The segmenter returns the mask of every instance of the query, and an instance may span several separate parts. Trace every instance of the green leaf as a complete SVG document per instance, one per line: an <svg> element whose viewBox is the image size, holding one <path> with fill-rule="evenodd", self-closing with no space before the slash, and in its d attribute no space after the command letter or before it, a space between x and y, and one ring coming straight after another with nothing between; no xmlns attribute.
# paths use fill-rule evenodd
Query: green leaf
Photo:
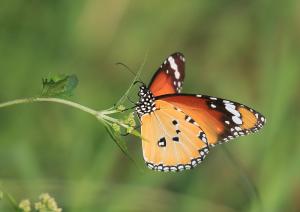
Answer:
<svg viewBox="0 0 300 212"><path fill-rule="evenodd" d="M105 124L106 131L107 131L110 136L120 149L124 154L130 158L129 153L127 147L125 143L121 141L119 134L116 133L112 127L107 124Z"/></svg>
<svg viewBox="0 0 300 212"><path fill-rule="evenodd" d="M127 146L125 142L121 140L120 135L121 134L116 133L112 128L112 127L105 123L104 124L105 128L109 135L119 148L125 155L130 161L132 161L135 166L141 171L143 171L143 170L135 160L130 154L128 150Z"/></svg>
<svg viewBox="0 0 300 212"><path fill-rule="evenodd" d="M42 96L49 97L68 97L73 95L73 91L74 91L78 84L78 79L76 75L57 74L55 75L51 75L47 77L42 79L43 87L42 92Z"/></svg>

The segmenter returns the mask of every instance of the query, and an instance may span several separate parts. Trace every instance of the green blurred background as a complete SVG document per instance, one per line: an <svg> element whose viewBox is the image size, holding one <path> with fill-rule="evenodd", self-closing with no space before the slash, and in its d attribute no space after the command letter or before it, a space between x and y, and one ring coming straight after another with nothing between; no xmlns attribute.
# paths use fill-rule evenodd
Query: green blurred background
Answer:
<svg viewBox="0 0 300 212"><path fill-rule="evenodd" d="M139 169L118 149L101 124L89 115L65 106L51 103L38 103L0 109L0 186L19 200L25 198L35 199L41 192L48 192L55 197L59 205L66 211L260 211L300 211L300 123L299 118L300 41L300 2L296 0L236 1L231 0L201 1L142 1L134 0L106 1L88 0L84 1L34 0L1 0L0 8L0 102L39 94L41 87L41 78L50 73L75 73L81 81L72 99L96 109L106 109L113 105L129 86L133 77L115 62L123 62L136 71L148 53L141 78L147 83L164 58L176 51L184 53L187 59L184 92L206 94L231 99L253 107L266 116L268 122L264 129L257 134L237 139L225 146L245 173L240 172L224 150L225 145L213 149L203 164L191 171L179 173L160 173ZM139 139L130 136L125 138L133 157L143 166L141 143ZM261 197L262 207L244 178L243 174L253 181ZM9 206L1 200L0 211L9 211Z"/></svg>

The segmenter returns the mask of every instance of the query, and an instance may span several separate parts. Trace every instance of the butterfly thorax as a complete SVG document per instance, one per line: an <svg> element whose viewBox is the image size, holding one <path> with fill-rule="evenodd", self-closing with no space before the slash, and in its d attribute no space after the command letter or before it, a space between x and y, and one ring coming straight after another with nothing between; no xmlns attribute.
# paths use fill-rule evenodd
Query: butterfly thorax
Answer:
<svg viewBox="0 0 300 212"><path fill-rule="evenodd" d="M145 114L149 114L152 112L156 110L155 103L155 98L154 96L148 88L144 85L142 86L141 86L138 94L140 98L139 97L139 101L137 103L136 111L139 117L140 117Z"/></svg>

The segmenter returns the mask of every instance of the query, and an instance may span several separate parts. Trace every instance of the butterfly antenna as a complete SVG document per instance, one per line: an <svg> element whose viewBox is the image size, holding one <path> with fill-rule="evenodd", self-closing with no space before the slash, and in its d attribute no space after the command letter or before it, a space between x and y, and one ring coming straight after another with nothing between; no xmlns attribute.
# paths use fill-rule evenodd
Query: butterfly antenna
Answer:
<svg viewBox="0 0 300 212"><path fill-rule="evenodd" d="M118 105L122 104L125 100L126 96L130 93L135 82L135 81L139 80L140 82L142 81L140 77L141 72L145 64L147 56L147 53L146 55L143 62L140 66L137 72L138 73L133 72L128 66L122 63L116 63L125 67L126 67L129 72L134 75L134 78L131 84L127 90L124 94L119 100L116 105Z"/></svg>
<svg viewBox="0 0 300 212"><path fill-rule="evenodd" d="M126 68L127 72L128 70L130 74L131 73L137 80L134 81L133 85L136 85L138 83L143 84L141 85L145 86L145 84L140 78L137 73L134 72L130 67L125 64L121 62L117 62L119 63L116 63L116 65L120 65Z"/></svg>
<svg viewBox="0 0 300 212"><path fill-rule="evenodd" d="M138 77L139 81L141 81L140 77L136 75L138 74L134 72L130 67L125 64L121 62L117 62L116 65L120 65L124 67L125 68L127 68L125 69L135 77Z"/></svg>
<svg viewBox="0 0 300 212"><path fill-rule="evenodd" d="M126 68L127 72L128 70L130 74L131 73L135 78L136 74L136 73L132 71L132 69L128 66L125 64L121 62L117 62L116 65L120 65Z"/></svg>
<svg viewBox="0 0 300 212"><path fill-rule="evenodd" d="M138 83L143 84L141 85L145 86L145 83L139 80L137 80L134 82L134 86L135 85Z"/></svg>

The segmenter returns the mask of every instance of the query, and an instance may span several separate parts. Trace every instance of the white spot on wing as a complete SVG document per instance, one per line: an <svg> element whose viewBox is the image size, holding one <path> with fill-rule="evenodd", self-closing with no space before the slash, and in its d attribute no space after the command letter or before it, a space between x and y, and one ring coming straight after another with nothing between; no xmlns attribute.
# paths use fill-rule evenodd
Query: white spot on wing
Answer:
<svg viewBox="0 0 300 212"><path fill-rule="evenodd" d="M175 78L178 79L180 78L180 74L178 70L176 71L175 71L174 75L175 73Z"/></svg>
<svg viewBox="0 0 300 212"><path fill-rule="evenodd" d="M223 100L223 103L228 104L233 104L233 103L227 100Z"/></svg>
<svg viewBox="0 0 300 212"><path fill-rule="evenodd" d="M184 62L185 62L185 58L181 55L180 54L180 59Z"/></svg>
<svg viewBox="0 0 300 212"><path fill-rule="evenodd" d="M174 58L173 57L169 57L168 60L172 69L176 72L173 73L175 74L175 78L178 79L180 78L180 72L178 71L178 67L176 63L175 62Z"/></svg>
<svg viewBox="0 0 300 212"><path fill-rule="evenodd" d="M231 113L235 116L240 117L240 113L234 108L236 108L235 105L231 104L225 104L225 109Z"/></svg>
<svg viewBox="0 0 300 212"><path fill-rule="evenodd" d="M243 130L239 127L235 127L235 130L239 131Z"/></svg>
<svg viewBox="0 0 300 212"><path fill-rule="evenodd" d="M238 116L232 116L232 118L233 122L239 125L243 124L242 123L241 117L240 119Z"/></svg>

